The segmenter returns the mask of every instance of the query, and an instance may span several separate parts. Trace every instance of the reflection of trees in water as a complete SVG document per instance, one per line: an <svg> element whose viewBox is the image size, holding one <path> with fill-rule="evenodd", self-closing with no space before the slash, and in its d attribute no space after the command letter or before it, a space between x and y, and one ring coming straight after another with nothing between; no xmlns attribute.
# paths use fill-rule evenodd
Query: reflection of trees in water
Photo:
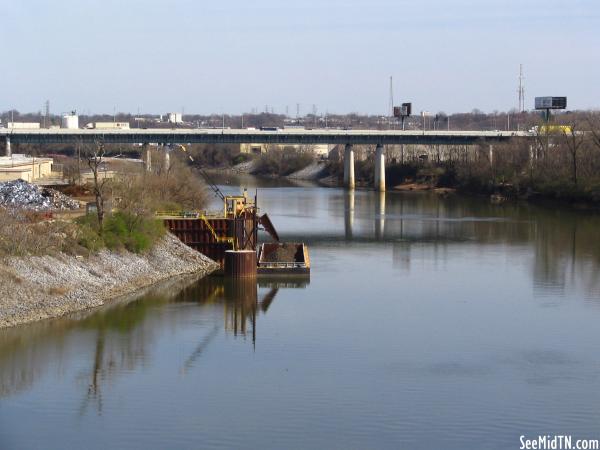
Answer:
<svg viewBox="0 0 600 450"><path fill-rule="evenodd" d="M149 309L168 300L162 296L147 296L142 299L125 304L121 304L89 314L82 319L68 318L56 319L0 331L0 396L10 395L29 387L51 367L55 367L58 374L63 373L72 355L90 354L90 369L77 375L77 381L85 384L87 393L81 409L83 413L91 401L96 401L98 410L101 410L101 385L109 381L114 374L128 370L132 370L145 362L154 334L153 322L147 320Z"/></svg>
<svg viewBox="0 0 600 450"><path fill-rule="evenodd" d="M596 213L569 210L564 205L553 209L530 204L508 202L499 206L480 198L467 198L458 196L442 197L434 194L412 193L389 193L383 196L377 192L343 192L343 200L332 195L330 208L344 206L344 240L361 241L392 241L394 265L406 271L410 270L411 258L416 258L424 251L431 251L436 262L445 258L444 252L452 245L479 244L502 245L522 248L524 252L531 251L531 271L535 291L542 293L559 293L577 288L589 296L600 296L600 277L595 276L600 264L600 241L596 238L600 223L600 216ZM342 237L322 236L315 237L312 242L336 240Z"/></svg>
<svg viewBox="0 0 600 450"><path fill-rule="evenodd" d="M192 284L182 290L178 284L176 291L171 288L157 289L157 294L145 296L137 300L89 313L79 320L72 318L58 319L0 331L0 397L10 395L30 387L52 367L61 375L73 356L89 355L89 368L78 373L75 379L84 387L85 393L80 408L80 413L85 414L92 404L98 413L102 412L103 389L119 374L136 370L148 363L159 329L178 327L190 311L185 307L177 308L166 313L159 307L169 303L185 302L200 307L214 305L223 309L224 321L219 320L199 342L184 364L184 370L192 367L222 328L238 336L250 336L255 344L257 315L267 311L278 291L278 284L271 284L259 300L256 281L235 282L221 278L209 277ZM289 283L284 287L294 287Z"/></svg>

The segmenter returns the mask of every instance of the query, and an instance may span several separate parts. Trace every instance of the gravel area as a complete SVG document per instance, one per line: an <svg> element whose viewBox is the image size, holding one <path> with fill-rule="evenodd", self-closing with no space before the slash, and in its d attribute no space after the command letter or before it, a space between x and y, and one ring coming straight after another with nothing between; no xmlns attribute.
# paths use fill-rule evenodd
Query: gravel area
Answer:
<svg viewBox="0 0 600 450"><path fill-rule="evenodd" d="M0 328L58 316L99 306L153 284L179 275L192 274L207 275L219 267L216 263L200 253L188 247L171 234L167 234L148 254L139 255L126 252L118 253L103 251L88 258L80 258L66 255L31 257L11 257L0 261Z"/></svg>

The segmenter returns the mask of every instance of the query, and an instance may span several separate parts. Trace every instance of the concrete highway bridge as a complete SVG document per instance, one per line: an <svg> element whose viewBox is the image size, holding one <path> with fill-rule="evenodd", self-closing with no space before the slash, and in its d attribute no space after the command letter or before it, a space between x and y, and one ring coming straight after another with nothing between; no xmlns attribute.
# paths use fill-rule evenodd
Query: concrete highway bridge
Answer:
<svg viewBox="0 0 600 450"><path fill-rule="evenodd" d="M465 145L488 144L491 157L493 153L493 144L504 142L514 139L534 139L535 135L529 132L475 131L412 131L384 130L296 129L270 129L266 130L238 129L10 129L0 129L0 141L4 141L7 156L11 155L11 144L91 144L100 142L108 144L147 144L152 143L168 145L173 144L240 144L244 143L306 145L319 144L336 144L345 146L344 159L344 181L347 188L355 189L353 145L376 145L375 174L375 189L385 190L385 163L384 146L408 144L419 145Z"/></svg>

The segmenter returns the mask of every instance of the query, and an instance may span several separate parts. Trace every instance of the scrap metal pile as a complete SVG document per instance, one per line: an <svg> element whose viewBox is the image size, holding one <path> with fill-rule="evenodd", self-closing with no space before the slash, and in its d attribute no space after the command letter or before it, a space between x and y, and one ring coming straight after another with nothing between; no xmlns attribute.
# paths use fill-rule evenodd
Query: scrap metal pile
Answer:
<svg viewBox="0 0 600 450"><path fill-rule="evenodd" d="M0 183L0 206L4 207L21 208L37 211L41 211L57 209L62 210L68 210L79 209L80 206L78 202L63 194L55 190L41 187L19 179L12 181Z"/></svg>

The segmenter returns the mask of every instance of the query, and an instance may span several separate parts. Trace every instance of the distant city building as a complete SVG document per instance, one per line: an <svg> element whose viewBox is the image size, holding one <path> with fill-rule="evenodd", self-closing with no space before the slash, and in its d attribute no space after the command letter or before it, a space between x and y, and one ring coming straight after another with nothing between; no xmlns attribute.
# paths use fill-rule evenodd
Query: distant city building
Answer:
<svg viewBox="0 0 600 450"><path fill-rule="evenodd" d="M66 114L62 116L61 127L65 129L78 129L79 127L79 120L78 116L74 110L71 114Z"/></svg>
<svg viewBox="0 0 600 450"><path fill-rule="evenodd" d="M40 123L30 122L7 122L7 128L12 129L39 129L40 127Z"/></svg>
<svg viewBox="0 0 600 450"><path fill-rule="evenodd" d="M304 150L308 152L311 152L317 156L327 156L329 152L331 145L326 144L306 145L282 144L264 144L244 143L240 145L240 153L252 154L259 155L267 152L271 150L282 150L285 148L293 148L297 150Z"/></svg>
<svg viewBox="0 0 600 450"><path fill-rule="evenodd" d="M177 113L173 112L167 114L167 122L170 123L178 124L179 123L183 123L183 117L182 113Z"/></svg>

